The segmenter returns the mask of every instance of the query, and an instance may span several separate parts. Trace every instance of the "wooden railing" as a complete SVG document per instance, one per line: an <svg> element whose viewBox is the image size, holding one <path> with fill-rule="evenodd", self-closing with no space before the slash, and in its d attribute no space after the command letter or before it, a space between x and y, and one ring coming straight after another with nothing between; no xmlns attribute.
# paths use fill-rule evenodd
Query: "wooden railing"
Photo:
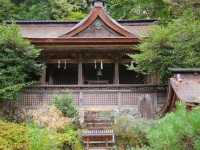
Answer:
<svg viewBox="0 0 200 150"><path fill-rule="evenodd" d="M76 85L68 86L58 86L45 85L41 86L35 86L25 89L19 97L19 101L16 103L25 107L36 107L40 105L46 104L50 104L52 103L55 96L64 94L69 93L71 93L74 98L76 104L81 107L81 106L102 105L116 106L137 105L141 98L146 94L148 94L153 97L153 98L156 103L157 104L162 103L165 99L165 87L152 85L90 85L74 86Z"/></svg>

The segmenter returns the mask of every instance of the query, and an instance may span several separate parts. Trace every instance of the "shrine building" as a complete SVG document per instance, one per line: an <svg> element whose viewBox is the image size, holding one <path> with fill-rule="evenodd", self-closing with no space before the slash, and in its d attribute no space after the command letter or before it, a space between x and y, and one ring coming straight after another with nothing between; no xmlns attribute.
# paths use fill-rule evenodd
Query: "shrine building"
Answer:
<svg viewBox="0 0 200 150"><path fill-rule="evenodd" d="M93 0L91 10L88 16L84 19L80 21L16 21L16 24L20 27L20 31L23 37L29 40L32 44L41 49L41 60L45 65L40 81L37 85L26 89L21 96L23 106L35 106L44 103L51 103L54 96L65 93L66 91L72 93L73 96L77 105L93 108L98 106L102 109L107 107L111 109L126 106L130 106L139 111L140 109L140 113L145 112L145 102L144 107L140 105L143 98L148 94L151 98L151 108L147 108L155 112L158 106L165 98L165 90L159 84L159 80L158 75L154 74L150 75L143 75L138 73L133 70L129 70L127 66L136 65L133 59L132 59L127 55L140 53L137 48L137 45L147 38L151 30L153 25L157 24L157 20L115 20L111 18L106 10L105 3L103 0Z"/></svg>

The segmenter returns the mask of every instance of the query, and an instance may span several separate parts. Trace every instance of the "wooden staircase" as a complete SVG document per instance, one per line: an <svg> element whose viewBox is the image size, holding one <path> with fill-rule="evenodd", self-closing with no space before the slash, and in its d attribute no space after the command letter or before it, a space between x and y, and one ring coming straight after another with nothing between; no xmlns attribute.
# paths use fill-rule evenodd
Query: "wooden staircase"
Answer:
<svg viewBox="0 0 200 150"><path fill-rule="evenodd" d="M115 137L114 133L112 129L112 123L113 123L112 119L106 118L99 115L99 112L86 112L84 116L84 122L86 127L87 128L83 130L81 134L83 142L85 146L85 150L113 150L113 147L115 143Z"/></svg>

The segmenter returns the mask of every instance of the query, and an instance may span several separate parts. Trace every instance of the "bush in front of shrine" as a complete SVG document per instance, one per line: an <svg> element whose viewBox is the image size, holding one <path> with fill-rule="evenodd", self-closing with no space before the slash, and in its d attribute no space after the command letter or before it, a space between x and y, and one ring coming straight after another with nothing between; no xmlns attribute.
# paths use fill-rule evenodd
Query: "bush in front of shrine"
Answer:
<svg viewBox="0 0 200 150"><path fill-rule="evenodd" d="M163 150L167 149L172 150L199 150L200 146L200 108L197 108L191 111L187 111L184 105L182 104L178 104L177 107L177 111L168 114L163 118L157 121L154 126L148 133L148 137L151 149L156 150Z"/></svg>
<svg viewBox="0 0 200 150"><path fill-rule="evenodd" d="M76 118L78 116L78 112L74 102L74 99L70 93L66 93L68 94L59 95L61 96L56 96L54 100L54 104L64 115L65 116L71 118Z"/></svg>
<svg viewBox="0 0 200 150"><path fill-rule="evenodd" d="M29 123L27 124L19 124L6 121L0 120L0 149L3 150L55 150L68 149L83 150L83 149L77 129L74 125L70 124L66 125L64 129L59 131L58 131L44 127L40 127L36 124Z"/></svg>
<svg viewBox="0 0 200 150"><path fill-rule="evenodd" d="M27 134L27 130L25 126L23 125L18 124L5 121L0 120L0 149L3 150L28 150L30 145L30 143Z"/></svg>
<svg viewBox="0 0 200 150"><path fill-rule="evenodd" d="M116 117L115 122L113 126L113 129L116 136L116 147L120 149L127 149L142 148L148 145L147 132L150 127L151 122L148 122L144 120L140 119L135 119L133 116L129 115L121 115Z"/></svg>
<svg viewBox="0 0 200 150"><path fill-rule="evenodd" d="M117 118L113 128L116 135L116 142L118 148L125 149L150 150L199 150L200 146L200 107L195 108L191 111L186 110L186 105L179 103L181 104L177 104L177 110L168 114L164 117L160 119L153 121L146 121L142 120L134 119L134 117L126 116L120 116Z"/></svg>

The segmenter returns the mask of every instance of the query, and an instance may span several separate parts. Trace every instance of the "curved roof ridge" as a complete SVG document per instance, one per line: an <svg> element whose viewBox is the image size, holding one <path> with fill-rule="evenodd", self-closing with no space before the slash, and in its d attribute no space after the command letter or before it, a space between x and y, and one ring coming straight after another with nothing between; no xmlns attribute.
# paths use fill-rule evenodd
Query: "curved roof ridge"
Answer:
<svg viewBox="0 0 200 150"><path fill-rule="evenodd" d="M106 13L105 9L101 6L94 6L88 16L79 23L72 28L71 30L64 34L59 37L73 37L78 34L85 30L86 29L99 17L102 22L104 23L111 29L117 33L121 35L126 38L134 38L139 40L139 37L134 34L130 32L119 23L112 18Z"/></svg>

